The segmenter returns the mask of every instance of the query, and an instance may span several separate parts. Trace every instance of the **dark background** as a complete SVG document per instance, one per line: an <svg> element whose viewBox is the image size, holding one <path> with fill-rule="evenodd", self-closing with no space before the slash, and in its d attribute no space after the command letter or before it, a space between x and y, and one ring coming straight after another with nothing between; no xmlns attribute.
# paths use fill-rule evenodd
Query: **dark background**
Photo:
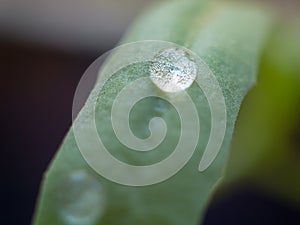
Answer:
<svg viewBox="0 0 300 225"><path fill-rule="evenodd" d="M22 33L5 31L1 30L0 37L0 61L1 87L0 91L1 107L0 115L1 123L1 150L2 154L1 161L1 191L2 195L1 206L1 225L25 225L30 224L42 176L49 162L54 155L71 124L72 102L74 93L78 82L87 67L100 55L114 46L131 20L128 18L123 28L114 34L114 38L104 38L97 48L89 46L85 49L83 45L78 49L74 43L67 48L62 48L68 36L64 36L64 42L42 41L36 36L30 39L30 35L23 33L26 38L22 38ZM205 220L205 225L230 224L234 225L243 224L300 224L299 212L287 204L268 196L268 194L261 192L254 186L242 187L229 193L221 199L215 200L209 209ZM102 37L108 33L103 32ZM135 12L139 11L138 7Z"/></svg>

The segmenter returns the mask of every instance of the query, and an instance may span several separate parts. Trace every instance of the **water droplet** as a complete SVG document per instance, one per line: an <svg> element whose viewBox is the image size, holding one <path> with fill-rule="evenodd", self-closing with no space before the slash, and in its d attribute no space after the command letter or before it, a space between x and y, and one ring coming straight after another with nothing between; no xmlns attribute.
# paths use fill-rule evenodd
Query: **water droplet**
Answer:
<svg viewBox="0 0 300 225"><path fill-rule="evenodd" d="M99 181L90 174L83 170L80 170L73 172L67 177L63 180L58 190L57 196L58 208L60 216L66 224L75 225L79 225L96 224L99 220L104 211L105 203L105 197L102 186Z"/></svg>
<svg viewBox="0 0 300 225"><path fill-rule="evenodd" d="M163 50L156 55L151 63L150 68L150 78L153 82L155 84L162 90L166 92L178 92L184 90L190 86L196 78L197 74L197 65L194 58L192 56L188 51L182 48L178 47L172 47Z"/></svg>

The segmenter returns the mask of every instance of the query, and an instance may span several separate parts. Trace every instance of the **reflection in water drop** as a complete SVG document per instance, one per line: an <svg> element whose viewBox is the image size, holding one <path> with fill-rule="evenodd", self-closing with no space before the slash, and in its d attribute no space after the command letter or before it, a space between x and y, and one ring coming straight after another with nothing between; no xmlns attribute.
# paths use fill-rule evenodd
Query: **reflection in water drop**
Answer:
<svg viewBox="0 0 300 225"><path fill-rule="evenodd" d="M80 225L95 224L100 218L103 213L105 204L105 198L102 187L99 181L90 174L81 169L77 171L73 172L67 177L63 180L57 195L58 208L60 216L66 224L75 225Z"/></svg>
<svg viewBox="0 0 300 225"><path fill-rule="evenodd" d="M155 84L162 90L166 92L178 92L184 90L190 86L196 78L197 72L197 65L194 59L189 52L182 48L177 47L173 47L164 50L158 53L154 58L151 64L150 69L150 78L153 82Z"/></svg>

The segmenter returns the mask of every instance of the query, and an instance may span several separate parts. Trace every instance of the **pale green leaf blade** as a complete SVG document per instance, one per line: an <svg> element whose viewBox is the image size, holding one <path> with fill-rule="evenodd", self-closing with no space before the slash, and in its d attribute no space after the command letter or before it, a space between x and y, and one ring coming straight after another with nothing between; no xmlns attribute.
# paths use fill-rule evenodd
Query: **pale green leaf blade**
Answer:
<svg viewBox="0 0 300 225"><path fill-rule="evenodd" d="M203 93L195 83L187 91L196 104L201 122L201 133L197 149L192 158L185 167L173 177L161 183L143 187L130 187L117 184L107 180L94 172L88 165L82 157L75 141L73 130L69 131L58 153L48 169L44 181L34 222L35 225L50 225L77 224L86 225L103 224L107 225L158 224L174 225L189 224L194 225L199 223L202 219L214 186L220 178L228 152L235 121L240 105L245 95L255 82L257 64L271 24L270 16L264 11L258 8L242 5L214 3L210 1L178 1L156 6L141 16L129 31L123 42L154 39L174 42L189 48L198 54L207 64L213 72L223 90L227 108L227 128L225 138L220 153L210 167L201 173L197 170L210 133L210 113L207 102ZM97 102L96 111L96 123L100 129L101 137L112 148L112 152L122 160L138 164L149 163L165 157L168 151L159 151L147 159L142 155L130 152L116 140L110 122L110 107L115 96L128 82L143 76L149 76L148 63L139 63L125 68L115 74L108 82L102 91ZM132 128L136 134L147 136L149 119L155 116L162 117L168 125L169 137L161 149L170 149L178 139L179 125L176 111L165 102L156 98L152 98L142 104L138 104L133 111L131 122ZM88 101L80 117L89 116L83 112L92 107ZM110 67L109 60L105 66ZM154 85L148 88L155 89Z"/></svg>

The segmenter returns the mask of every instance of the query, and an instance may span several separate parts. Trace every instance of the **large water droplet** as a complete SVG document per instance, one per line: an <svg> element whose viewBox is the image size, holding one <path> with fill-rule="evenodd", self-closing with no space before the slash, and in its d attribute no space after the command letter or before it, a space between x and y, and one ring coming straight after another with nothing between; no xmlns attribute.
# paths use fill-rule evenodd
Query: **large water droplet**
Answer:
<svg viewBox="0 0 300 225"><path fill-rule="evenodd" d="M182 48L178 47L172 47L163 50L156 55L151 63L150 68L150 78L153 82L155 84L162 90L166 92L178 92L184 90L190 86L196 78L197 74L197 65L194 58L192 56L188 51Z"/></svg>
<svg viewBox="0 0 300 225"><path fill-rule="evenodd" d="M83 170L80 170L73 172L67 177L63 180L58 193L57 192L58 211L62 219L66 224L75 225L79 225L96 224L99 220L104 211L105 203L105 197L102 186L99 181L90 174Z"/></svg>

